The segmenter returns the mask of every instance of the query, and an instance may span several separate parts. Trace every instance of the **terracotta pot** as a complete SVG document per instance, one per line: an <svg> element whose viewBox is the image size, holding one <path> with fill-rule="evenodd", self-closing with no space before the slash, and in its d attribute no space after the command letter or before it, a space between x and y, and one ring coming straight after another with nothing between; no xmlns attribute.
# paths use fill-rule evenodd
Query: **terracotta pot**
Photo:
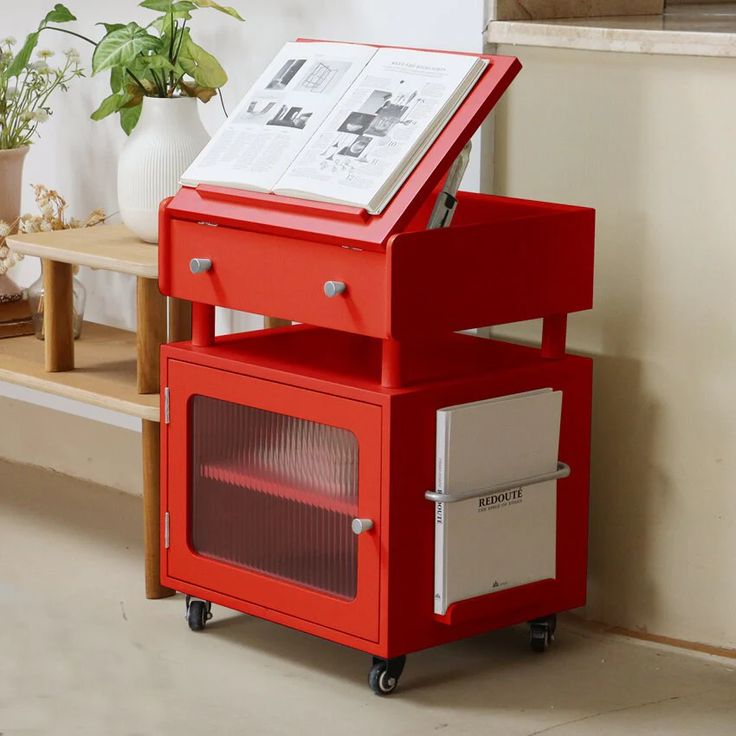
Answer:
<svg viewBox="0 0 736 736"><path fill-rule="evenodd" d="M17 219L20 213L22 174L24 160L29 149L28 145L13 149L0 150L0 220L11 223ZM0 276L0 301L13 301L22 297L22 291L7 274Z"/></svg>

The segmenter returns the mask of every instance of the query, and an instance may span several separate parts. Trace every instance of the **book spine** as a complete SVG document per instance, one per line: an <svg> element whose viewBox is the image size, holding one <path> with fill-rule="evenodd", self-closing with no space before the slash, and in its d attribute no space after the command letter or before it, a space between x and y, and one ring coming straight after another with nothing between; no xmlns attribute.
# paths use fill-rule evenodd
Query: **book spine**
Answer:
<svg viewBox="0 0 736 736"><path fill-rule="evenodd" d="M446 503L435 503L435 548L434 571L434 613L443 616L446 612L446 605L447 593L446 589L445 526ZM450 417L448 412L437 411L436 440L436 471L435 486L437 491L445 491L445 486L447 451L447 440L449 433L447 425Z"/></svg>

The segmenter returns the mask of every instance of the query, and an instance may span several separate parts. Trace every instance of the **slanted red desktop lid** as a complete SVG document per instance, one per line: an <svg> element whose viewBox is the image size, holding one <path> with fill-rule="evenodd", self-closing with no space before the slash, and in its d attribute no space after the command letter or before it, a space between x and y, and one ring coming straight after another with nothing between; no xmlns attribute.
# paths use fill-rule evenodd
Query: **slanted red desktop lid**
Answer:
<svg viewBox="0 0 736 736"><path fill-rule="evenodd" d="M416 167L380 215L370 215L363 209L223 187L199 184L196 188L183 187L165 208L169 218L203 221L256 231L298 237L383 251L389 238L407 224L441 181L454 160L490 112L521 68L520 62L514 57L478 55L490 63L466 98ZM308 39L297 39L308 44Z"/></svg>

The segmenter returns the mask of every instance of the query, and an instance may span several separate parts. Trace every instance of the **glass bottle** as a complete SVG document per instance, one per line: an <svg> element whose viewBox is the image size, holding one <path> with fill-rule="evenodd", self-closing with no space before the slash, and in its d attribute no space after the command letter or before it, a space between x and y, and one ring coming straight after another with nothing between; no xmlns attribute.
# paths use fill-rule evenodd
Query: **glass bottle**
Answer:
<svg viewBox="0 0 736 736"><path fill-rule="evenodd" d="M41 261L41 273L38 279L28 287L27 296L32 315L35 338L44 340L44 284L43 261ZM86 290L80 279L74 274L72 278L73 292L73 336L75 340L80 337L86 300Z"/></svg>

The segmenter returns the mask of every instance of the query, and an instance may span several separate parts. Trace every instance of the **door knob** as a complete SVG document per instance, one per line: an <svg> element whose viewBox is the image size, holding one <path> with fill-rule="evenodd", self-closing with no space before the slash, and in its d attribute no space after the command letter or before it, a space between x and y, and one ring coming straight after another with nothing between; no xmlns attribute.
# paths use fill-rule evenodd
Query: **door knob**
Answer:
<svg viewBox="0 0 736 736"><path fill-rule="evenodd" d="M324 283L323 288L324 293L327 297L332 298L346 292L347 286L344 282L340 281L329 280Z"/></svg>
<svg viewBox="0 0 736 736"><path fill-rule="evenodd" d="M354 518L351 524L351 528L354 534L359 535L373 528L374 525L372 520L368 519Z"/></svg>
<svg viewBox="0 0 736 736"><path fill-rule="evenodd" d="M212 261L210 259L202 258L192 258L189 263L190 271L194 274L202 273L207 271L211 269L212 265Z"/></svg>

